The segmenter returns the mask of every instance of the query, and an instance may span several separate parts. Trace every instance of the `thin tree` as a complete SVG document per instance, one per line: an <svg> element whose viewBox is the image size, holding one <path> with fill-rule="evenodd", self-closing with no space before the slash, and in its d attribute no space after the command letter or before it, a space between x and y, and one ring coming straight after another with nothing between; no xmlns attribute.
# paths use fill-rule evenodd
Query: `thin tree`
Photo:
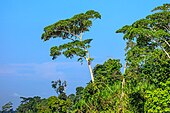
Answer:
<svg viewBox="0 0 170 113"><path fill-rule="evenodd" d="M85 13L78 14L69 19L61 20L55 23L44 28L44 32L42 35L41 39L42 39L45 41L49 40L51 38L62 38L63 40L67 39L68 41L68 43L62 44L61 45L52 47L50 51L50 56L54 57L52 58L53 60L57 58L59 56L63 54L66 58L70 58L71 59L75 56L79 57L78 58L78 61L82 63L84 58L87 62L90 73L92 82L94 82L94 78L91 65L91 61L94 59L90 57L90 52L89 54L88 48L90 48L90 43L92 40L93 39L89 39L83 40L83 34L88 31L89 31L89 29L92 25L92 20L99 19L101 18L101 15L97 12L93 10L90 10Z"/></svg>

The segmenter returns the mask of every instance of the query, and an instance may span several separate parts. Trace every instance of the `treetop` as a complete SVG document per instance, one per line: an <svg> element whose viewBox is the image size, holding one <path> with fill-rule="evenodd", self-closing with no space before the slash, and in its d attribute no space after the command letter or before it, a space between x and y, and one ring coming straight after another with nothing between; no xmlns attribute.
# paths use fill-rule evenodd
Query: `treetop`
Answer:
<svg viewBox="0 0 170 113"><path fill-rule="evenodd" d="M170 4L166 3L166 4L161 5L163 6L159 6L153 9L152 12L155 11L159 10L168 11L170 10Z"/></svg>
<svg viewBox="0 0 170 113"><path fill-rule="evenodd" d="M93 26L92 25L92 20L97 19L101 19L101 15L97 12L93 10L90 10L85 13L81 13L76 15L69 19L61 20L55 23L44 28L44 33L42 35L41 39L43 39L45 41L49 40L50 38L54 38L59 37L63 39L69 39L75 40L80 34L85 32L88 31L89 31L89 27ZM73 38L74 36L74 39Z"/></svg>

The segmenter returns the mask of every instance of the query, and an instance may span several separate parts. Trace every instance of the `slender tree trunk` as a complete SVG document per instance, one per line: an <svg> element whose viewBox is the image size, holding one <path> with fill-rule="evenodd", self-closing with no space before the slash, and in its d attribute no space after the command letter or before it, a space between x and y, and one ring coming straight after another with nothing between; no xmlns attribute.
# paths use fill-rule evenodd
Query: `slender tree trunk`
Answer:
<svg viewBox="0 0 170 113"><path fill-rule="evenodd" d="M125 81L124 75L121 77L123 77L122 80L122 92L120 98L121 103L120 107L120 111L118 112L122 113L126 112L124 110L124 102L123 101L125 100L123 100L125 93L124 94ZM126 65L125 63L124 70L124 74L126 69Z"/></svg>
<svg viewBox="0 0 170 113"><path fill-rule="evenodd" d="M92 83L94 83L94 77L91 65L90 56L89 52L87 50L87 55L86 60L88 64L88 67L90 72Z"/></svg>
<svg viewBox="0 0 170 113"><path fill-rule="evenodd" d="M90 73L91 78L92 82L93 84L94 82L94 77L91 65L91 61L89 60L90 58L89 52L88 54L88 59L86 56L85 58L87 62Z"/></svg>
<svg viewBox="0 0 170 113"><path fill-rule="evenodd" d="M88 66L90 73L92 82L94 83L94 76L93 75L92 68L89 62L88 61Z"/></svg>
<svg viewBox="0 0 170 113"><path fill-rule="evenodd" d="M91 65L90 56L90 55L87 49L84 47L84 50L88 53L86 55L88 56L84 56L84 57L87 62L90 73L91 79L93 84L94 82L94 77ZM81 40L79 41L82 41L83 33L79 33L81 34L77 37Z"/></svg>

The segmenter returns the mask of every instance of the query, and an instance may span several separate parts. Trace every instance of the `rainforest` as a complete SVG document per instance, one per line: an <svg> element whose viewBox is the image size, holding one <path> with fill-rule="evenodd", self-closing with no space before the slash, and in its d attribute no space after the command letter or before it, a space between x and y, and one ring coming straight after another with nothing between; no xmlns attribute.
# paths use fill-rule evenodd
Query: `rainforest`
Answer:
<svg viewBox="0 0 170 113"><path fill-rule="evenodd" d="M39 96L29 97L20 97L21 101L19 106L14 111L12 107L12 101L2 106L2 110L0 113L170 113L170 4L167 3L156 7L152 9L150 14L143 18L135 21L129 25L125 25L113 32L123 34L123 38L126 43L125 50L125 64L121 64L120 59L108 58L105 62L96 65L92 68L91 64L95 58L92 57L93 52L89 51L91 44L94 40L91 38L86 38L86 33L89 32L89 33L95 19L95 23L102 22L102 14L95 10L90 10L74 15L71 17L66 19L60 20L45 27L40 40L44 41L44 47L47 42L53 38L53 41L63 40L64 43L58 43L50 48L50 55L54 61L61 56L63 56L67 59L76 60L82 65L87 65L89 73L87 74L91 79L85 87L80 86L76 88L76 92L72 94L66 94L67 83L68 82L62 79L51 81L51 90L55 91L57 95L47 98L43 98Z"/></svg>

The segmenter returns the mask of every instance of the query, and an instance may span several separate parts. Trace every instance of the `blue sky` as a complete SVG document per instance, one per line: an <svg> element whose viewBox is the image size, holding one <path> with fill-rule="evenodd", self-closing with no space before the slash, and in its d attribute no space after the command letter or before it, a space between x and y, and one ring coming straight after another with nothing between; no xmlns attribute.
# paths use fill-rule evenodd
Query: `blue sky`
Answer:
<svg viewBox="0 0 170 113"><path fill-rule="evenodd" d="M77 86L84 86L90 81L90 75L85 62L82 66L76 62L76 59L71 60L60 57L52 62L49 52L50 47L60 43L56 38L46 42L43 42L40 38L44 27L53 23L59 20L69 18L76 14L80 13L85 12L92 9L99 12L102 16L102 20L96 20L93 25L89 32L84 35L84 38L94 38L90 50L91 56L95 58L93 63L93 67L98 63L102 63L109 58L121 59L121 62L124 63L124 52L125 42L122 38L123 34L116 34L115 31L125 25L130 24L139 19L143 18L149 14L151 14L150 10L157 6L161 5L164 3L169 3L168 0L121 0L104 0L102 1L92 0L27 0L27 1L21 0L1 0L0 3L1 7L0 8L0 42L1 40L0 49L1 53L0 58L0 107L11 100L14 104L14 108L18 105L20 101L19 97L22 96L28 97L29 96L40 96L46 98L53 95L56 95L55 91L51 88L51 81L60 79L62 80L66 80L68 84L67 90L67 94L74 93Z"/></svg>

